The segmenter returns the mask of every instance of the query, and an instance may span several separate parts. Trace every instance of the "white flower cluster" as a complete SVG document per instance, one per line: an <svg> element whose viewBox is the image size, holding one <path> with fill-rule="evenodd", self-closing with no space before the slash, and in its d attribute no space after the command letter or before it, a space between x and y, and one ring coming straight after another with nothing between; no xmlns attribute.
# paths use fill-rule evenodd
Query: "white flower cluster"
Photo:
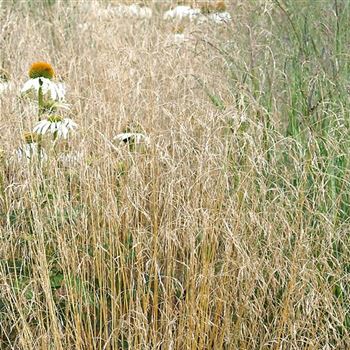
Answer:
<svg viewBox="0 0 350 350"><path fill-rule="evenodd" d="M212 13L208 15L209 20L210 20L218 24L221 24L229 22L232 20L230 13L225 11L226 12L218 12Z"/></svg>
<svg viewBox="0 0 350 350"><path fill-rule="evenodd" d="M229 12L225 11L218 11L210 13L207 15L203 14L200 9L194 9L189 6L176 6L175 8L170 10L166 11L163 17L166 20L181 20L187 18L191 21L196 21L199 23L203 23L209 21L219 24L230 22L232 18Z"/></svg>
<svg viewBox="0 0 350 350"><path fill-rule="evenodd" d="M174 8L166 11L162 17L166 20L177 20L188 19L191 21L197 21L198 23L202 23L210 21L219 24L226 23L232 20L230 13L226 11L213 8L209 13L204 14L200 8L194 8L184 5L179 5ZM121 4L114 6L109 6L106 8L93 8L94 11L100 19L103 19L117 17L135 18L142 19L150 19L153 14L152 9L146 6L141 6L137 4L125 5L127 4Z"/></svg>
<svg viewBox="0 0 350 350"><path fill-rule="evenodd" d="M78 125L71 118L63 117L54 113L58 107L68 108L66 104L61 101L64 101L66 89L64 83L57 83L52 80L54 76L54 70L50 64L42 61L32 63L29 72L30 79L22 86L21 93L31 93L38 104L38 122L34 127L32 132L24 132L24 144L17 149L16 154L19 160L25 160L30 161L37 159L44 162L48 157L43 147L46 143L42 135L49 134L53 135L51 141L54 142L54 147L56 147L56 141L61 138L67 139L70 133L75 131Z"/></svg>
<svg viewBox="0 0 350 350"><path fill-rule="evenodd" d="M163 17L165 20L174 19L180 20L186 18L190 19L191 20L197 19L201 14L201 10L199 9L194 9L189 6L178 6L174 8L174 9L166 11Z"/></svg>

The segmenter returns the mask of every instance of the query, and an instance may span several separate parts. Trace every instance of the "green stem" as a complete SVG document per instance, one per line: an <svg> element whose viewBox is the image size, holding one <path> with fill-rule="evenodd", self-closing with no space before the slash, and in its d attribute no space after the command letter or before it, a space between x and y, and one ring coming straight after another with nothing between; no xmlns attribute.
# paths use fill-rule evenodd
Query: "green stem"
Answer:
<svg viewBox="0 0 350 350"><path fill-rule="evenodd" d="M41 118L42 113L43 115L44 110L43 105L44 107L43 96L42 85L43 83L41 79L39 77L39 81L38 100L38 119L40 122ZM41 161L42 151L41 140L41 136L39 136L38 139L38 156L39 162Z"/></svg>
<svg viewBox="0 0 350 350"><path fill-rule="evenodd" d="M43 98L42 83L41 79L39 79L39 83L38 98L38 117L39 121L41 120L41 116L43 113L43 105L44 107Z"/></svg>

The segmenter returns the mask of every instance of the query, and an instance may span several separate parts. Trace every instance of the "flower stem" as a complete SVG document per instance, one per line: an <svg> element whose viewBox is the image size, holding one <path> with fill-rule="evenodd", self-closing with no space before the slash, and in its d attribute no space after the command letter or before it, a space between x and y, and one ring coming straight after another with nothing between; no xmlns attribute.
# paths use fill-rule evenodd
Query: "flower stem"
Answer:
<svg viewBox="0 0 350 350"><path fill-rule="evenodd" d="M39 81L38 98L38 119L40 122L41 118L42 113L43 115L44 109L43 94L42 87L43 83L41 79L39 77ZM40 162L41 160L42 151L41 140L41 135L39 135L38 140L38 158Z"/></svg>
<svg viewBox="0 0 350 350"><path fill-rule="evenodd" d="M38 117L39 121L41 120L41 116L43 113L44 109L43 94L42 87L43 83L41 79L39 79L38 99Z"/></svg>

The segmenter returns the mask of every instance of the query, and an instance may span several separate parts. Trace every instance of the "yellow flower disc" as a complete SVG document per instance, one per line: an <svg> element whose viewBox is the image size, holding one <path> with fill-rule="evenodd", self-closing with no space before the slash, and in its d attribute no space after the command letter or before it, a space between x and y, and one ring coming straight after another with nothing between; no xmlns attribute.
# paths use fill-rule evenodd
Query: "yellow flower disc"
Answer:
<svg viewBox="0 0 350 350"><path fill-rule="evenodd" d="M34 62L31 66L29 72L29 77L33 79L40 77L46 78L48 79L52 79L54 75L54 71L52 67L49 63L40 61L38 62Z"/></svg>
<svg viewBox="0 0 350 350"><path fill-rule="evenodd" d="M52 115L48 117L47 120L52 123L55 123L60 122L64 119L60 116L56 115Z"/></svg>

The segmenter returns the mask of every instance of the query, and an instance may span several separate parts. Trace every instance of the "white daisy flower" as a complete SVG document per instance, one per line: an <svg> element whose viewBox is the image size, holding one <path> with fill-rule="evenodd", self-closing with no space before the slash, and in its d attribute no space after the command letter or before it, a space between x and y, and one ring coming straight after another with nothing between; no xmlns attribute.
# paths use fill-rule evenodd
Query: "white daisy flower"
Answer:
<svg viewBox="0 0 350 350"><path fill-rule="evenodd" d="M39 150L38 143L34 142L30 143L27 143L22 146L19 147L16 151L16 153L18 160L23 161L21 160L29 161L33 159L37 159L45 161L47 160L47 155L43 148L40 147L40 152Z"/></svg>
<svg viewBox="0 0 350 350"><path fill-rule="evenodd" d="M119 134L113 138L114 140L119 142L120 145L129 143L140 144L144 144L149 145L150 143L150 138L147 136L141 133L123 133Z"/></svg>
<svg viewBox="0 0 350 350"><path fill-rule="evenodd" d="M176 6L174 9L166 11L163 17L166 20L171 19L175 19L180 20L187 17L191 20L195 19L202 14L200 9L194 9L189 6Z"/></svg>
<svg viewBox="0 0 350 350"><path fill-rule="evenodd" d="M221 24L229 22L232 20L230 13L226 12L217 12L209 14L209 16L208 16L210 20L218 24Z"/></svg>
<svg viewBox="0 0 350 350"><path fill-rule="evenodd" d="M40 134L52 133L57 135L57 137L62 137L66 139L70 130L73 131L79 126L70 118L61 118L63 117L53 115L43 120L39 121L37 125L34 127L33 132Z"/></svg>
<svg viewBox="0 0 350 350"><path fill-rule="evenodd" d="M61 101L63 100L66 92L65 84L61 83L55 83L53 82L49 79L42 77L37 77L39 78L34 78L27 81L23 86L21 90L21 93L25 93L27 92L34 91L37 95L41 84L43 94L45 95L49 92L51 99Z"/></svg>

